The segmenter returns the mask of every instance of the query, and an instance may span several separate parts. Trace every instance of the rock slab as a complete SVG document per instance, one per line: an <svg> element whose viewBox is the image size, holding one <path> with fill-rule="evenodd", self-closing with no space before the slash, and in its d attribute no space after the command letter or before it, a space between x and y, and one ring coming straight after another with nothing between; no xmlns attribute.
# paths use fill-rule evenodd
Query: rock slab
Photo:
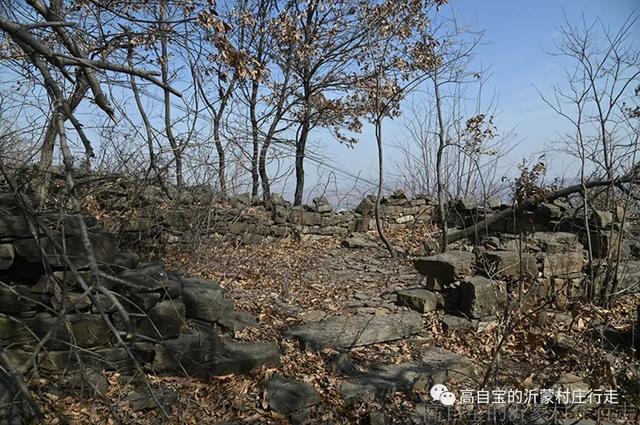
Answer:
<svg viewBox="0 0 640 425"><path fill-rule="evenodd" d="M413 311L383 315L363 314L335 316L327 319L297 326L289 330L287 337L299 340L306 349L317 350L325 348L345 348L361 346L401 339L416 333L423 327L423 321L420 314Z"/></svg>

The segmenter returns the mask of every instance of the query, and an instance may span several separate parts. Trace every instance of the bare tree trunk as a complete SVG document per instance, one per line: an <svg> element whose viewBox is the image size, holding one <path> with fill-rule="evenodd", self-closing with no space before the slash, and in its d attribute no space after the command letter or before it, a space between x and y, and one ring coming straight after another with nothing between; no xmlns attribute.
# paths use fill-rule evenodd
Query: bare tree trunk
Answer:
<svg viewBox="0 0 640 425"><path fill-rule="evenodd" d="M266 157L266 151L263 144L263 150L259 150L259 132L257 115L256 110L259 82L255 79L252 84L252 90L249 105L249 109L251 125L252 143L251 171L252 181L252 198L258 198L259 178L262 178L263 194L263 198L268 199L270 195L270 188L267 174L265 169L264 171L261 167L266 167L266 161L264 157Z"/></svg>
<svg viewBox="0 0 640 425"><path fill-rule="evenodd" d="M446 144L446 140L440 92L437 80L437 76L433 77L438 125L438 137L439 143L437 152L436 163L437 197L438 195L438 217L442 227L441 242L441 252L446 252L448 243L448 233L446 197L443 176L443 155Z"/></svg>
<svg viewBox="0 0 640 425"><path fill-rule="evenodd" d="M296 139L296 151L295 164L296 184L294 196L294 205L301 205L304 191L304 161L307 141L311 125L310 119L311 97L311 88L309 82L311 78L307 69L303 73L303 96L304 94L303 115L299 135Z"/></svg>
<svg viewBox="0 0 640 425"><path fill-rule="evenodd" d="M296 142L295 172L296 176L296 184L294 198L294 205L301 205L302 203L304 188L304 163L306 144L308 137L310 124L308 119L305 115L304 121L302 125L300 134Z"/></svg>
<svg viewBox="0 0 640 425"><path fill-rule="evenodd" d="M153 144L153 137L152 126L144 108L136 81L134 75L130 75L130 83L134 96L135 101L146 131L147 146L149 155L150 167L155 173L158 180L161 185L163 184L161 174L158 169L157 166L156 156ZM133 67L132 58L132 51L130 48L128 56L128 60L129 66Z"/></svg>
<svg viewBox="0 0 640 425"><path fill-rule="evenodd" d="M218 157L218 173L219 189L222 195L226 194L226 178L225 174L226 172L226 162L224 148L223 148L220 136L220 130L221 112L219 115L215 115L213 119L213 130L214 142L216 149Z"/></svg>
<svg viewBox="0 0 640 425"><path fill-rule="evenodd" d="M56 112L52 110L52 117L48 123L42 147L38 168L43 174L40 181L37 186L36 195L36 200L39 205L45 204L48 194L51 175L50 170L53 160L53 153L56 139L58 132L56 124L57 120L55 118ZM84 97L89 88L85 78L79 73L77 81L74 91L66 103L69 111L74 112ZM63 122L67 120L63 118Z"/></svg>
<svg viewBox="0 0 640 425"><path fill-rule="evenodd" d="M380 215L380 202L382 197L383 185L383 173L384 169L383 158L382 120L380 116L375 121L375 131L378 154L378 182L375 206L374 211L377 232L392 257L396 256L395 250L388 238L384 230L383 224Z"/></svg>
<svg viewBox="0 0 640 425"><path fill-rule="evenodd" d="M167 0L160 0L160 25L162 26L161 35L161 77L164 87L164 122L166 135L174 157L175 162L176 182L179 187L184 186L184 180L182 162L182 152L176 140L172 130L171 115L171 103L169 87L168 56L168 38L167 34L168 30L166 23L167 17Z"/></svg>

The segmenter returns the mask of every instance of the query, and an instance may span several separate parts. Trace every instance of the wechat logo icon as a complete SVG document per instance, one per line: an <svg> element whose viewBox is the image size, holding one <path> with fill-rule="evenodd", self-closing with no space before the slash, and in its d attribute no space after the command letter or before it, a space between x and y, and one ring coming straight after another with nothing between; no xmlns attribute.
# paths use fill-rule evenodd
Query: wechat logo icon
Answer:
<svg viewBox="0 0 640 425"><path fill-rule="evenodd" d="M454 406L456 399L455 395L451 392L449 392L448 388L444 385L440 384L436 384L431 388L430 393L431 396L434 401L442 403L445 406Z"/></svg>

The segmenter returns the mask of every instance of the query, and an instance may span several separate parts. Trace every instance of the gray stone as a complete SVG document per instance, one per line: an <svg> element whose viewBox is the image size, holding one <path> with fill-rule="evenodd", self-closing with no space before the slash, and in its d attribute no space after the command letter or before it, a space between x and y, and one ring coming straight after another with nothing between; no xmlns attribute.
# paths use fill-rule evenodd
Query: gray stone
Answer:
<svg viewBox="0 0 640 425"><path fill-rule="evenodd" d="M541 254L543 258L543 273L544 277L562 277L582 272L584 264L583 252L566 252L564 253L545 253Z"/></svg>
<svg viewBox="0 0 640 425"><path fill-rule="evenodd" d="M157 371L184 371L191 375L206 378L211 376L231 374L242 374L247 373L256 367L264 365L275 368L279 363L279 352L276 345L268 343L243 343L224 338L219 338L212 327L199 326L194 334L182 334L178 339L165 341L155 345L155 355L152 366Z"/></svg>
<svg viewBox="0 0 640 425"><path fill-rule="evenodd" d="M624 251L630 251L628 245L624 243L619 246L619 238L620 234L618 231L608 230L603 230L599 231L592 231L591 235L592 251L595 258L605 258L607 257L616 258L618 255L619 250L622 258L628 255L628 253Z"/></svg>
<svg viewBox="0 0 640 425"><path fill-rule="evenodd" d="M316 389L310 384L288 379L279 375L274 375L269 381L266 387L266 394L269 407L273 410L288 416L293 413L302 411L310 407L319 403L320 397Z"/></svg>
<svg viewBox="0 0 640 425"><path fill-rule="evenodd" d="M632 261L623 261L618 265L616 280L617 278L617 285L616 290L631 293L640 292L640 260L634 260Z"/></svg>
<svg viewBox="0 0 640 425"><path fill-rule="evenodd" d="M344 401L348 405L367 400L383 400L386 396L396 392L410 393L416 391L427 391L435 384L446 384L454 382L459 382L474 375L474 365L470 359L440 348L432 348L425 352L419 361L396 364L383 365L345 380L340 388Z"/></svg>
<svg viewBox="0 0 640 425"><path fill-rule="evenodd" d="M559 378L553 386L554 389L568 391L572 392L582 391L586 395L590 389L589 384L585 383L583 379L574 374L566 373Z"/></svg>
<svg viewBox="0 0 640 425"><path fill-rule="evenodd" d="M294 327L287 332L287 337L300 340L306 349L319 350L326 347L339 348L355 347L405 338L420 331L424 327L421 315L412 311L408 312L396 313L384 315L359 314L351 316L335 316L321 321L304 324Z"/></svg>
<svg viewBox="0 0 640 425"><path fill-rule="evenodd" d="M162 266L158 264L146 264L134 270L126 270L117 277L129 283L124 288L132 288L136 291L145 292L166 292L173 297L179 297L181 291L178 283L173 280L170 281L168 273L164 270Z"/></svg>
<svg viewBox="0 0 640 425"><path fill-rule="evenodd" d="M41 294L31 292L29 287L22 285L7 285L0 281L0 312L7 313L17 313L31 310L41 303L46 302L47 297Z"/></svg>
<svg viewBox="0 0 640 425"><path fill-rule="evenodd" d="M487 278L480 276L475 276L460 283L458 290L460 294L457 309L470 318L482 318L496 314L498 310L506 301L506 292L501 286Z"/></svg>
<svg viewBox="0 0 640 425"><path fill-rule="evenodd" d="M487 204L490 209L495 210L500 209L502 206L503 205L501 200L500 199L495 197L492 197L487 200Z"/></svg>
<svg viewBox="0 0 640 425"><path fill-rule="evenodd" d="M441 322L444 330L449 331L455 331L460 329L465 330L476 331L478 327L478 324L476 320L470 320L462 317L446 314L442 317Z"/></svg>
<svg viewBox="0 0 640 425"><path fill-rule="evenodd" d="M75 345L84 348L94 347L108 344L111 340L112 335L110 329L100 316L91 314L70 314L66 316L71 333L67 327L64 320L58 321L56 317L51 317L44 314L34 317L34 332L39 338L43 338L47 333L51 332L51 337L44 345L53 350L69 349L71 345Z"/></svg>
<svg viewBox="0 0 640 425"><path fill-rule="evenodd" d="M613 222L614 216L612 212L606 211L596 210L592 210L592 219L595 225L599 227L605 228L610 226Z"/></svg>
<svg viewBox="0 0 640 425"><path fill-rule="evenodd" d="M561 218L563 213L562 209L558 206L554 204L550 203L540 203L536 208L536 212L546 220L557 220Z"/></svg>
<svg viewBox="0 0 640 425"><path fill-rule="evenodd" d="M481 262L489 276L495 276L501 278L507 278L511 279L520 277L521 273L525 276L537 277L538 273L538 267L536 259L532 254L526 253L520 253L516 251L488 251L481 256Z"/></svg>
<svg viewBox="0 0 640 425"><path fill-rule="evenodd" d="M575 234L566 232L537 232L531 235L531 239L533 243L537 244L540 249L548 253L558 253L567 252L582 251L583 247Z"/></svg>
<svg viewBox="0 0 640 425"><path fill-rule="evenodd" d="M89 232L89 237L96 260L99 264L111 264L115 261L116 245L116 240L114 235L106 232ZM71 263L78 267L86 267L88 264L88 259L80 235L73 235L65 238L64 243L67 257ZM14 241L15 255L30 263L42 263L42 257L39 242L33 239L22 239ZM63 266L65 263L60 253L55 250L54 245L47 237L40 239L40 243L45 254L47 260L52 266L57 267ZM63 243L59 239L58 243Z"/></svg>
<svg viewBox="0 0 640 425"><path fill-rule="evenodd" d="M172 340L167 340L159 343L154 347L155 355L153 358L152 368L156 371L184 371L189 374L201 377L208 377L212 375L211 371L215 366L215 354L220 351L221 344L219 339L212 326L197 326L193 333L188 334L182 333L179 338Z"/></svg>
<svg viewBox="0 0 640 425"><path fill-rule="evenodd" d="M380 411L374 411L369 413L367 418L365 420L365 425L386 425L386 418L384 413Z"/></svg>
<svg viewBox="0 0 640 425"><path fill-rule="evenodd" d="M461 211L471 211L477 209L478 205L477 201L474 199L459 199L456 203L456 209L460 210Z"/></svg>
<svg viewBox="0 0 640 425"><path fill-rule="evenodd" d="M8 270L13 263L15 252L12 244L0 244L0 271Z"/></svg>
<svg viewBox="0 0 640 425"><path fill-rule="evenodd" d="M374 202L373 201L370 197L365 197L356 208L355 212L360 214L363 216L368 216L372 214L374 210L375 206Z"/></svg>
<svg viewBox="0 0 640 425"><path fill-rule="evenodd" d="M229 323L234 320L233 302L225 297L223 289L215 282L210 280L196 279L183 279L183 301L186 307L186 317L203 320L210 322L217 322L221 321Z"/></svg>
<svg viewBox="0 0 640 425"><path fill-rule="evenodd" d="M280 353L277 345L270 343L257 343L237 342L228 338L222 338L221 350L216 353L215 359L211 373L215 375L240 374L245 374L258 367L264 366L269 367L277 367L280 363Z"/></svg>
<svg viewBox="0 0 640 425"><path fill-rule="evenodd" d="M243 311L233 311L233 314L230 316L226 316L221 319L217 322L225 328L229 330L233 334L239 332L247 328L254 328L258 327L258 323L254 316L247 312Z"/></svg>
<svg viewBox="0 0 640 425"><path fill-rule="evenodd" d="M377 243L370 239L366 234L360 233L352 233L348 238L344 239L341 243L342 246L352 249L360 249L365 248L376 247Z"/></svg>
<svg viewBox="0 0 640 425"><path fill-rule="evenodd" d="M3 345L8 345L9 342L16 345L27 343L31 343L35 341L32 330L33 326L33 319L24 319L18 318L13 315L0 314L0 340Z"/></svg>
<svg viewBox="0 0 640 425"><path fill-rule="evenodd" d="M0 238L31 238L32 235L29 223L22 215L0 215ZM70 235L77 233L78 225L76 217L68 214L40 214L39 218L53 230L64 228L65 234ZM87 219L89 226L93 224L90 219Z"/></svg>
<svg viewBox="0 0 640 425"><path fill-rule="evenodd" d="M124 269L135 269L138 265L139 261L139 257L135 254L122 252L117 252L115 257L114 264L123 268Z"/></svg>
<svg viewBox="0 0 640 425"><path fill-rule="evenodd" d="M452 282L472 274L476 260L475 254L465 251L457 251L453 250L445 253L416 259L415 263L415 267L420 274L437 279L443 282Z"/></svg>
<svg viewBox="0 0 640 425"><path fill-rule="evenodd" d="M98 395L102 397L105 397L109 388L109 382L99 371L92 369L85 369L83 374L81 371L75 371L63 378L63 385L67 385L74 388L80 389L82 393L85 393L89 395Z"/></svg>
<svg viewBox="0 0 640 425"><path fill-rule="evenodd" d="M140 327L138 333L154 339L174 339L179 337L181 328L185 325L185 305L179 300L168 300L162 301L153 306L147 313L148 317L144 318Z"/></svg>
<svg viewBox="0 0 640 425"><path fill-rule="evenodd" d="M441 295L437 293L424 289L417 288L415 289L410 289L397 292L397 299L396 304L402 306L406 306L420 313L425 313L434 311L444 305L444 301Z"/></svg>
<svg viewBox="0 0 640 425"><path fill-rule="evenodd" d="M317 197L313 199L313 203L315 211L319 213L329 213L333 211L333 209L326 197Z"/></svg>

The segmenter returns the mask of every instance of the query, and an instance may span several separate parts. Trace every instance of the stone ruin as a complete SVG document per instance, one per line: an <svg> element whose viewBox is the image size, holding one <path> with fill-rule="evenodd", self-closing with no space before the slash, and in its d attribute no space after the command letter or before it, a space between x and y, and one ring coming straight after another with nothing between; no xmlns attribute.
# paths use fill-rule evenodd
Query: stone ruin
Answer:
<svg viewBox="0 0 640 425"><path fill-rule="evenodd" d="M592 209L588 222L594 264L589 269L587 247L588 241L583 209L573 207L565 200L557 200L551 203L543 202L529 209L519 216L492 224L483 234L469 235L474 242L471 246L458 245L445 253L417 258L414 266L425 278L423 286L398 293L398 302L420 312L442 309L453 316L445 315L445 326L477 327L478 322L495 315L505 306L507 299L507 286L522 281L528 282L529 291L527 302L532 305L545 298L552 298L561 305L572 298L590 296L584 291L593 275L594 294L613 289L616 295L640 292L640 253L638 239L637 217L619 206L614 213ZM507 207L497 202L489 202L489 206L483 207L474 202L465 200L454 203L449 225L463 228L470 226ZM610 276L610 282L605 284L605 274Z"/></svg>
<svg viewBox="0 0 640 425"><path fill-rule="evenodd" d="M107 294L93 290L90 297L79 283L79 276L90 286L91 278L75 216L43 213L38 216L55 234L54 241L42 234L34 240L29 220L23 216L12 194L0 194L0 337L10 362L23 374L65 375L64 385L81 386L104 392L106 381L99 371L114 370L133 375L140 366L144 372L182 374L203 377L233 373L245 373L258 366L276 366L280 360L276 344L237 342L232 336L246 326L258 326L254 318L236 309L216 281L180 277L156 263L140 263L137 256L116 250L116 235L102 229L94 219L86 218L94 251L104 274L103 287L119 300L130 319L130 327ZM342 314L291 326L284 337L300 341L302 348L314 350L335 349L344 353L329 363L343 379L340 390L346 406L368 399L383 399L386 394L427 388L430 383L461 380L475 375L475 366L469 358L438 348L426 349L419 360L397 364L383 364L374 369L355 371L347 352L354 347L408 338L424 330L423 314L442 310L441 322L444 329L475 331L495 319L509 303L508 288L523 280L533 289L527 301L533 304L552 295L559 304L584 293L585 283L593 273L587 267L585 219L580 208L573 207L566 199L536 205L515 218L493 224L482 233L471 235L472 243L455 243L447 253L419 257L413 261L422 283L380 297L396 307L385 314L370 313ZM294 207L276 195L268 207L243 195L202 205L192 193L169 209L157 208L159 191L148 188L134 200L117 196L100 200L113 210L137 207L136 218L124 217L115 228L120 237L163 243L180 242L179 236L208 216L210 233L256 243L275 237L361 235L374 228L372 198L365 198L354 211L334 211L326 200L318 197L311 206ZM622 260L612 271L612 280L619 294L640 290L640 250L637 241L636 215L619 208L613 213L594 210L589 217L591 242L596 263L606 268L608 255ZM276 375L266 384L269 406L295 421L304 419L305 411L320 401L314 387ZM382 213L386 227L434 224L435 204L428 196L412 199L398 191L382 201ZM494 199L483 205L461 199L450 204L449 224L453 229L467 227L509 207ZM143 389L126 397L137 408L154 408L156 402ZM367 249L376 243L371 239L352 236L342 245ZM123 342L119 343L103 316L107 315ZM67 307L66 321L56 315L62 305ZM78 377L78 360L84 364L86 370ZM177 396L169 391L159 392L166 399ZM64 244L65 256L55 247ZM561 318L563 313L556 310L554 318ZM616 242L619 234L624 234L621 244Z"/></svg>
<svg viewBox="0 0 640 425"><path fill-rule="evenodd" d="M104 277L101 283L103 292L93 288L88 256L83 246L76 216L41 213L37 216L51 231L52 238L48 237L23 214L13 194L0 193L0 339L4 352L14 371L27 376L50 375L66 376L63 381L72 386L84 386L104 394L107 380L98 373L103 370L115 370L131 375L140 370L153 373L187 374L200 377L247 372L260 365L277 366L280 357L278 347L270 343L250 343L233 340L234 333L248 326L257 326L256 320L247 313L235 310L232 301L225 296L225 291L214 281L183 277L165 269L159 263L140 263L136 255L116 250L116 236L105 231L92 219L86 219L95 258ZM7 376L2 375L0 393L14 395ZM0 417L14 417L18 412L4 411L0 408ZM80 361L85 371L77 377ZM91 290L83 290L82 279ZM148 403L150 398L137 396Z"/></svg>
<svg viewBox="0 0 640 425"><path fill-rule="evenodd" d="M356 232L360 233L375 229L374 208L375 198L369 196L364 198L354 210L336 211L325 196L314 198L311 205L293 206L279 195L273 195L268 206L263 201L252 201L249 195L222 198L211 202L202 202L203 199L211 199L211 195L195 196L189 199L175 200L177 208L165 211L154 208L165 195L154 189L152 195L146 191L131 202L119 202L124 205L131 204L140 205L141 217L126 218L118 222L116 227L125 240L142 240L151 235L156 235L164 242L181 242L181 236L193 229L201 233L238 239L244 243L256 243L275 238L298 237L344 236ZM421 196L410 200L401 190L381 200L381 218L387 228L405 228L432 222L435 204L429 196ZM108 210L119 204L103 201L108 204Z"/></svg>

